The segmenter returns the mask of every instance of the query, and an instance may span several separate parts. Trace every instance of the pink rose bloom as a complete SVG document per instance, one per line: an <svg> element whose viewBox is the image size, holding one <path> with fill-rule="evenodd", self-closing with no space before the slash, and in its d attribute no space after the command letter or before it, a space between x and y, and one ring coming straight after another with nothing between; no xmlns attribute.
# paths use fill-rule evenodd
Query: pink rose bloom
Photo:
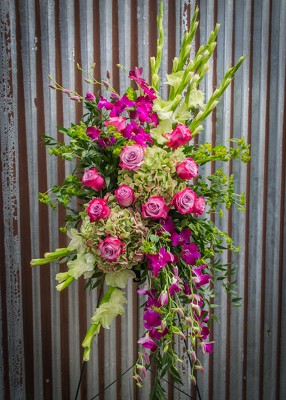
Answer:
<svg viewBox="0 0 286 400"><path fill-rule="evenodd" d="M89 202L88 205L87 209L87 213L90 218L91 222L94 222L95 220L108 218L110 214L110 209L107 204L103 199L99 198L95 198Z"/></svg>
<svg viewBox="0 0 286 400"><path fill-rule="evenodd" d="M136 145L128 146L124 146L120 154L120 159L121 161L119 165L122 169L132 170L136 170L139 169L143 162L144 158L144 150L142 146L138 145L134 144Z"/></svg>
<svg viewBox="0 0 286 400"><path fill-rule="evenodd" d="M120 132L125 129L126 125L126 118L120 116L118 117L113 117L109 119L110 120L104 122L105 127L106 126L110 125L114 126L117 130L119 132Z"/></svg>
<svg viewBox="0 0 286 400"><path fill-rule="evenodd" d="M194 212L195 202L197 198L196 193L189 188L187 188L181 192L176 193L171 202L171 204L175 206L180 214L185 214Z"/></svg>
<svg viewBox="0 0 286 400"><path fill-rule="evenodd" d="M114 261L123 253L124 249L124 243L122 242L116 237L109 236L99 243L98 248L99 248L101 257L111 262Z"/></svg>
<svg viewBox="0 0 286 400"><path fill-rule="evenodd" d="M174 149L176 149L181 146L185 144L189 141L190 141L192 132L184 125L182 124L178 124L172 133L166 135L170 141L165 144L168 146Z"/></svg>
<svg viewBox="0 0 286 400"><path fill-rule="evenodd" d="M147 202L146 203L142 205L142 213L145 219L146 218L167 218L168 213L169 209L167 205L165 203L163 198L159 196L154 196L150 198L149 198Z"/></svg>
<svg viewBox="0 0 286 400"><path fill-rule="evenodd" d="M101 134L101 131L96 127L91 126L87 127L86 131L86 135L92 139L92 140L96 140Z"/></svg>
<svg viewBox="0 0 286 400"><path fill-rule="evenodd" d="M83 176L82 179L82 184L91 188L97 191L99 191L104 187L105 183L105 181L103 177L99 174L98 173L96 168L92 168L90 169L85 171Z"/></svg>
<svg viewBox="0 0 286 400"><path fill-rule="evenodd" d="M198 175L198 167L194 160L191 158L186 158L184 161L176 165L176 171L179 178L187 180L189 180L194 177L197 177Z"/></svg>
<svg viewBox="0 0 286 400"><path fill-rule="evenodd" d="M114 191L116 199L120 206L127 207L131 206L135 200L134 191L130 186L123 184Z"/></svg>
<svg viewBox="0 0 286 400"><path fill-rule="evenodd" d="M198 217L198 215L202 215L204 212L206 207L206 203L204 197L197 197L197 200L196 198L194 208L194 212Z"/></svg>

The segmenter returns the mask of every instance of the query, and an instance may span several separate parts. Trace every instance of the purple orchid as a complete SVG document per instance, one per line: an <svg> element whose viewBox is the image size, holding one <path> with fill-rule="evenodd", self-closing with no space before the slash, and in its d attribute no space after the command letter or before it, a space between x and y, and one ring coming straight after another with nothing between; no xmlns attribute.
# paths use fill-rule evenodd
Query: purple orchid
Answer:
<svg viewBox="0 0 286 400"><path fill-rule="evenodd" d="M211 275L207 274L203 274L202 271L206 266L204 265L202 265L197 268L193 268L193 272L195 275L194 280L196 287L197 288L198 288L206 284L208 284L211 278Z"/></svg>
<svg viewBox="0 0 286 400"><path fill-rule="evenodd" d="M173 254L167 251L162 247L160 249L158 254L147 254L148 262L148 267L153 270L152 271L154 276L158 278L159 271L166 266L166 264L170 262L174 262L176 259Z"/></svg>
<svg viewBox="0 0 286 400"><path fill-rule="evenodd" d="M104 108L108 110L112 110L114 107L113 103L108 102L104 97L100 96L100 99L97 106L99 110L100 109Z"/></svg>
<svg viewBox="0 0 286 400"><path fill-rule="evenodd" d="M146 336L143 338L139 339L137 343L142 345L144 348L149 349L152 351L150 352L155 352L157 350L158 346L150 337Z"/></svg>
<svg viewBox="0 0 286 400"><path fill-rule="evenodd" d="M101 134L102 133L98 128L93 126L90 126L86 128L86 135L92 139L92 140L96 140Z"/></svg>
<svg viewBox="0 0 286 400"><path fill-rule="evenodd" d="M200 344L201 350L203 354L207 353L211 353L213 350L213 343L215 342L208 342L210 343L202 342Z"/></svg>
<svg viewBox="0 0 286 400"><path fill-rule="evenodd" d="M149 335L152 339L161 340L161 338L165 336L168 332L167 326L165 322L162 322L159 328L151 328L149 331Z"/></svg>
<svg viewBox="0 0 286 400"><path fill-rule="evenodd" d="M200 258L201 254L199 253L198 248L195 244L191 243L192 244L184 244L183 246L183 250L181 254L181 257L183 261L190 265L194 265L197 259Z"/></svg>
<svg viewBox="0 0 286 400"><path fill-rule="evenodd" d="M98 142L97 140L98 145L102 148L110 147L111 146L116 142L116 138L112 137L110 138L98 138Z"/></svg>
<svg viewBox="0 0 286 400"><path fill-rule="evenodd" d="M170 297L173 297L175 293L177 293L181 291L182 290L180 286L179 286L177 282L173 283L169 288L169 291Z"/></svg>
<svg viewBox="0 0 286 400"><path fill-rule="evenodd" d="M161 314L151 309L147 309L144 314L143 318L146 322L144 323L144 327L149 330L150 329L158 326L161 325L161 318L160 320Z"/></svg>
<svg viewBox="0 0 286 400"><path fill-rule="evenodd" d="M173 222L171 217L169 216L164 220L162 220L161 225L163 230L169 233L173 233L175 230L175 226Z"/></svg>

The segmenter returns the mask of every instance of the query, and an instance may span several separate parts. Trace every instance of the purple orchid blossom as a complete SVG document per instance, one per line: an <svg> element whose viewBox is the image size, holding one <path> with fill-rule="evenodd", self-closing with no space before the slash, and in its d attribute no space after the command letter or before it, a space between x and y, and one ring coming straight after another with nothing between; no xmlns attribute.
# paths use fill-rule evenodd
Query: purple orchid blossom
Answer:
<svg viewBox="0 0 286 400"><path fill-rule="evenodd" d="M182 260L186 262L186 263L190 265L194 265L197 259L200 258L201 254L199 253L198 248L195 244L191 243L192 244L185 244L183 245L183 249L181 255Z"/></svg>

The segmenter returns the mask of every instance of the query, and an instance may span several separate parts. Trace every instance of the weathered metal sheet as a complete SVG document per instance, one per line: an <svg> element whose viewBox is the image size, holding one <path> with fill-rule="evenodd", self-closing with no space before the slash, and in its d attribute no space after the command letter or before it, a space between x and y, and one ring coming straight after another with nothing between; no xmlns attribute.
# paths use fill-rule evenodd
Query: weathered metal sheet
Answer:
<svg viewBox="0 0 286 400"><path fill-rule="evenodd" d="M148 58L156 53L156 16L160 2L156 0L42 0L2 0L0 4L1 30L0 96L1 110L0 128L1 132L0 261L1 350L0 359L0 397L4 399L45 399L74 398L81 371L81 342L88 327L90 318L96 307L98 293L86 293L82 281L60 294L56 293L54 277L59 267L29 269L29 260L52 248L66 244L64 236L58 233L58 227L63 223L64 213L60 210L55 212L38 203L37 193L60 181L72 170L72 165L48 157L38 133L43 132L60 139L55 126L78 121L82 111L78 105L49 89L49 73L66 87L84 93L89 87L76 67L77 62L86 70L95 62L94 75L98 80L105 79L108 70L115 88L122 91L129 85L126 73L118 69L117 64L121 64L127 69L143 66L145 78L149 79ZM286 329L285 262L286 241L285 220L286 200L285 175L286 156L285 113L285 33L286 3L282 0L211 0L205 1L163 0L165 44L161 73L162 79L171 68L172 59L178 52L185 28L196 5L200 5L200 24L192 54L200 42L205 42L217 22L221 23L217 48L208 73L200 85L208 98L221 79L226 68L244 54L248 56L215 112L206 121L198 142L227 143L229 137L245 137L252 146L252 160L246 167L234 161L230 166L221 166L227 174L235 173L237 191L247 191L247 210L244 215L234 211L225 213L225 220L215 220L222 229L229 231L241 249L238 255L226 255L223 260L239 265L237 276L238 295L243 298L242 307L232 309L225 293L218 286L215 301L223 304L217 312L221 325L213 324L214 353L202 361L206 373L196 375L202 400L244 399L286 399L286 351L283 333ZM115 322L110 331L103 332L95 340L91 360L83 371L79 399L91 399L135 363L138 334L144 332L135 283L130 282L127 289L127 313ZM134 384L131 369L102 395L99 399L147 399L153 375L148 373L145 387L139 393ZM187 366L183 371L185 382L183 390L198 399L188 378L190 370ZM184 395L165 383L169 399L185 399ZM219 164L205 167L202 172L205 177ZM182 351L184 346L180 342L173 344ZM162 85L163 92L167 94L167 85Z"/></svg>

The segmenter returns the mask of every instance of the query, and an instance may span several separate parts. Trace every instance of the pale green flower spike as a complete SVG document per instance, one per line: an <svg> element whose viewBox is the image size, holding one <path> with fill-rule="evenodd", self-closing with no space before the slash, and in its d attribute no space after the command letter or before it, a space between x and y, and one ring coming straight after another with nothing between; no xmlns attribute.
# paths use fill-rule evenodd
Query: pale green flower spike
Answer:
<svg viewBox="0 0 286 400"><path fill-rule="evenodd" d="M123 271L116 272L106 273L105 277L105 281L106 285L121 288L125 288L127 285L129 279L131 278L135 279L136 275L132 270L121 270Z"/></svg>
<svg viewBox="0 0 286 400"><path fill-rule="evenodd" d="M44 258L34 259L32 259L30 264L31 266L48 264L54 261L67 256L72 252L67 248L59 248L61 249L57 249L53 252L49 252L44 254Z"/></svg>
<svg viewBox="0 0 286 400"><path fill-rule="evenodd" d="M194 137L197 133L199 133L198 129L199 125L214 109L218 103L219 98L220 98L231 82L236 72L244 60L245 60L246 56L241 56L238 61L234 67L231 67L227 70L221 83L218 87L213 93L206 105L204 111L200 111L193 120L189 129L193 132L192 136Z"/></svg>
<svg viewBox="0 0 286 400"><path fill-rule="evenodd" d="M163 4L161 1L160 6L160 11L158 16L157 17L158 34L157 45L157 51L156 58L151 56L150 60L151 70L151 85L154 89L158 91L159 89L160 79L159 74L158 74L162 59L162 53L164 42L163 18Z"/></svg>
<svg viewBox="0 0 286 400"><path fill-rule="evenodd" d="M90 353L93 337L99 333L101 327L109 329L112 322L118 315L123 315L125 312L123 305L127 303L126 299L123 292L111 286L110 286L106 292L99 306L96 310L91 320L92 324L85 337L81 345L84 347L84 352L83 361L88 361L90 357Z"/></svg>

